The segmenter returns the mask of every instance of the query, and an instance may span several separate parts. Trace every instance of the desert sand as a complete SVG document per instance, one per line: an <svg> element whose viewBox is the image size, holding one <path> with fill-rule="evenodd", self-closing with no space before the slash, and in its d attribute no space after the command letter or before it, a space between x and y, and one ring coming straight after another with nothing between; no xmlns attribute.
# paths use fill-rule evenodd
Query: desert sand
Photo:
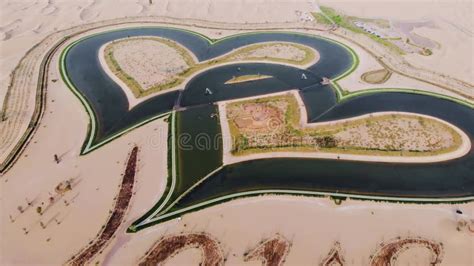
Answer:
<svg viewBox="0 0 474 266"><path fill-rule="evenodd" d="M2 55L0 61L0 67L2 71L0 75L0 84L3 89L9 83L8 76L19 60L29 48L49 34L55 31L86 23L129 16L145 17L150 16L164 16L182 19L195 19L209 21L232 22L236 23L275 22L298 21L299 18L294 11L308 9L311 5L306 1L301 0L289 2L270 0L261 1L257 3L253 2L241 1L236 4L225 0L215 0L204 3L198 0L177 0L155 1L151 6L148 0L140 0L135 2L125 1L103 1L97 0L85 2L81 1L49 1L45 0L39 1L28 0L24 1L3 1L0 5L1 14L0 29L0 50ZM4 97L5 90L1 89L0 94L0 100ZM269 10L268 6L274 7Z"/></svg>
<svg viewBox="0 0 474 266"><path fill-rule="evenodd" d="M443 243L444 251L442 265L470 265L473 259L470 252L473 244L472 235L465 230L460 232L456 230L456 222L458 218L454 213L456 208L461 208L467 216L474 211L473 205L432 205L384 204L369 202L347 201L338 206L326 199L293 197L287 196L264 196L255 198L242 199L183 216L181 220L176 219L161 226L138 232L139 237L126 237L113 248L113 253L102 258L106 265L112 265L116 263L132 264L139 260L150 247L163 235L197 232L207 232L221 242L221 246L227 259L226 265L242 265L244 253L256 247L259 242L280 234L290 241L292 245L286 260L287 265L300 265L317 264L324 259L336 241L340 242L346 262L355 265L368 265L369 256L373 255L381 243L397 237L417 236ZM415 249L412 254L409 250L399 257L414 264L425 265L429 257L426 249ZM194 252L184 252L174 257L175 262L192 263L201 260ZM259 261L255 261L247 265L260 265ZM365 245L360 245L363 238Z"/></svg>
<svg viewBox="0 0 474 266"><path fill-rule="evenodd" d="M474 203L447 205L419 205L355 201L349 201L337 206L329 199L270 196L237 200L183 216L182 220L175 220L132 234L126 234L125 229L135 220L151 208L163 193L166 177L166 140L167 125L162 119L151 122L85 156L78 156L87 131L88 117L81 104L61 80L58 69L58 54L54 55L49 72L50 78L60 80L49 83L44 114L37 131L15 165L0 180L0 264L38 264L61 265L95 238L106 221L119 188L128 154L134 145L140 147L138 171L130 208L118 233L100 256L95 259L106 265L135 265L161 236L183 232L207 232L220 241L229 265L242 265L244 252L257 246L258 242L279 233L292 243L287 259L288 264L316 264L325 257L335 242L340 242L347 262L365 266L380 243L398 236L419 236L444 243L443 265L473 265L473 260L474 235L464 228L460 231L456 230L459 220L474 220ZM306 1L283 2L271 0L230 2L225 0L197 1L156 1L140 0L136 2L118 1L7 1L0 2L0 104L6 93L10 74L27 50L51 33L85 23L127 16L167 16L176 18L239 23L293 23L300 26L301 16L297 11L313 11L317 7ZM467 56L457 56L462 50L464 55L472 52L472 25L465 23L469 9L444 3L445 9L433 9L432 13L450 14L449 27L432 35L446 52L434 62L415 61L426 66L472 82L472 63ZM71 191L40 215L35 210L43 201L47 206L50 195L59 183L72 177L77 181ZM27 124L32 111L36 78L26 86L21 125ZM385 9L388 15L397 16L409 14L416 18L419 7L426 7L426 2L410 3L410 8L400 12L395 9ZM178 254L170 263L182 264L199 261L199 252L192 250ZM187 26L216 39L241 30L198 29ZM420 264L427 261L427 252L417 250L407 259ZM416 82L417 87L431 91L433 86ZM35 62L29 70L35 76L40 62ZM460 38L440 38L446 31ZM361 67L361 72L380 68ZM54 162L54 154L59 154L60 162ZM361 55L361 65L369 59ZM463 215L456 214L456 209L463 210ZM258 261L253 261L250 265L259 265ZM472 3L460 2L468 7ZM365 84L353 86L361 89ZM237 23L237 28L247 26ZM362 238L366 245L360 246ZM23 214L17 209L22 206ZM355 1L352 8L358 8Z"/></svg>
<svg viewBox="0 0 474 266"><path fill-rule="evenodd" d="M464 0L458 1L398 1L396 2L387 0L374 2L362 0L350 2L337 0L333 1L321 0L318 4L332 7L342 11L350 15L371 18L383 18L392 21L398 21L419 22L430 21L436 26L432 27L424 26L414 30L415 33L432 40L440 44L440 48L432 50L435 52L430 56L424 56L416 54L411 54L404 57L412 64L429 69L455 77L474 84L474 61L465 57L472 57L474 41L474 36L473 32L474 22L472 18L473 2Z"/></svg>

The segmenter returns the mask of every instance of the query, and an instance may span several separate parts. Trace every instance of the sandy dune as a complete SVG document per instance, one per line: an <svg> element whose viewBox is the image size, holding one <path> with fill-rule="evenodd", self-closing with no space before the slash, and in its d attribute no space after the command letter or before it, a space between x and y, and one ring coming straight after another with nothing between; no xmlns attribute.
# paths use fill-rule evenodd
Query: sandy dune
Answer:
<svg viewBox="0 0 474 266"><path fill-rule="evenodd" d="M148 0L130 1L95 0L83 1L76 0L72 1L38 0L40 1L27 0L23 1L8 0L0 2L0 69L0 106L2 103L9 80L8 76L20 59L29 48L49 34L55 31L86 23L115 18L130 16L165 16L179 18L189 18L210 21L220 21L241 23L248 22L275 22L298 21L299 18L294 11L308 9L311 5L306 1L300 0L289 2L284 2L275 0L251 1L238 1L232 2L225 0L202 1L198 0L177 0L155 1L150 5ZM269 6L273 8L265 8Z"/></svg>

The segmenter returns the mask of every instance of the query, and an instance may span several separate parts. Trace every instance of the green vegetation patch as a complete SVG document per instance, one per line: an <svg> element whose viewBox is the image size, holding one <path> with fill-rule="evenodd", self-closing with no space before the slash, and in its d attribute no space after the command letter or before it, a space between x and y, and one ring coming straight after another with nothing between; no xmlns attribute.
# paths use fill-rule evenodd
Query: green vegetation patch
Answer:
<svg viewBox="0 0 474 266"><path fill-rule="evenodd" d="M317 23L327 25L329 25L333 23L323 14L319 12L311 12L312 15L315 19Z"/></svg>
<svg viewBox="0 0 474 266"><path fill-rule="evenodd" d="M386 69L379 69L381 70L376 70L367 72L361 75L361 79L366 82L372 84L380 84L384 83L391 77L392 73L392 72Z"/></svg>
<svg viewBox="0 0 474 266"><path fill-rule="evenodd" d="M245 82L259 80L271 78L273 77L269 75L262 75L258 74L256 75L245 75L234 77L231 79L225 82L225 84L233 84Z"/></svg>
<svg viewBox="0 0 474 266"><path fill-rule="evenodd" d="M389 27L388 21L380 19L371 19L361 18L353 16L348 16L341 13L332 8L324 6L320 6L320 10L325 14L337 25L341 27L356 33L363 34L369 37L373 40L387 47L393 51L401 55L405 54L403 50L399 47L391 42L387 39L378 37L378 36L369 33L358 27L353 23L356 21L362 21L367 22L374 23L378 25L382 28Z"/></svg>

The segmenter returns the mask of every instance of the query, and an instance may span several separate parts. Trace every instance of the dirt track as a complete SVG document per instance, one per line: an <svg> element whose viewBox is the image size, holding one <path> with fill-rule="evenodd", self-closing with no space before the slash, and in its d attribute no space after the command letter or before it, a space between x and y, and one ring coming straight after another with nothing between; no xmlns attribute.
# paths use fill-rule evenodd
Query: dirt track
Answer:
<svg viewBox="0 0 474 266"><path fill-rule="evenodd" d="M92 244L75 256L73 258L69 263L72 265L84 265L88 262L101 250L102 250L111 239L121 224L129 205L133 192L133 188L135 180L138 152L138 147L135 146L132 150L128 161L121 185L121 186L113 211L106 224L99 236L94 240Z"/></svg>

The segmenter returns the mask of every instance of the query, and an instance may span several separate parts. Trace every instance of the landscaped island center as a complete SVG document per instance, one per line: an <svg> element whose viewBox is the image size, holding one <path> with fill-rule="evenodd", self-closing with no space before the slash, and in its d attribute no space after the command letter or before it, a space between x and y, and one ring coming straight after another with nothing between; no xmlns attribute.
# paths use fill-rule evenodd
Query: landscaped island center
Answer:
<svg viewBox="0 0 474 266"><path fill-rule="evenodd" d="M459 132L453 126L434 118L408 113L377 113L355 118L323 123L306 124L301 118L301 112L296 96L292 93L287 93L283 95L233 102L226 105L226 113L233 142L232 155L246 155L252 153L257 153L279 151L324 152L381 156L429 156L438 155L455 151L461 147L463 139Z"/></svg>

